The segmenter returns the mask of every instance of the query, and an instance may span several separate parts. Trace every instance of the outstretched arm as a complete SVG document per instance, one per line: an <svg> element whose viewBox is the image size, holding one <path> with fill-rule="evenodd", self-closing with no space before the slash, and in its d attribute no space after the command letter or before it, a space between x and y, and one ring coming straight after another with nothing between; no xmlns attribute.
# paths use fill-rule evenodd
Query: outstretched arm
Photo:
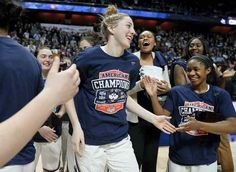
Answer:
<svg viewBox="0 0 236 172"><path fill-rule="evenodd" d="M235 134L236 132L236 118L234 117L228 118L225 120L217 122L212 123L206 122L202 122L197 120L193 117L188 117L188 122L184 123L179 125L178 131L183 131L198 130L202 130L210 133L217 134Z"/></svg>
<svg viewBox="0 0 236 172"><path fill-rule="evenodd" d="M76 69L76 65L72 65L68 70L58 73L59 65L59 60L60 59L56 58L50 71L47 78L44 89L41 92L41 93L32 100L24 107L10 118L5 121L0 123L0 139L2 143L0 149L0 167L1 167L16 154L20 151L33 136L46 120L51 113L52 109L56 106L64 103L73 97L78 91L78 86L80 82L79 73Z"/></svg>
<svg viewBox="0 0 236 172"><path fill-rule="evenodd" d="M157 116L150 112L145 109L138 104L129 96L128 95L127 102L127 108L132 112L138 115L138 116L151 123L164 132L168 134L173 133L176 131L175 127L166 120L171 118L170 117L162 116Z"/></svg>

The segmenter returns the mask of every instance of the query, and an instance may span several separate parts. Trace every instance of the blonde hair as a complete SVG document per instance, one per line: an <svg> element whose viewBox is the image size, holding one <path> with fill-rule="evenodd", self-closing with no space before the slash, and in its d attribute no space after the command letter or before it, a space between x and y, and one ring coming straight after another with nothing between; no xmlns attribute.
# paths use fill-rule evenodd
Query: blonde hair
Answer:
<svg viewBox="0 0 236 172"><path fill-rule="evenodd" d="M101 17L102 21L101 22L100 28L101 26L101 32L103 35L105 39L105 41L108 41L108 38L110 34L109 29L108 31L108 26L110 25L115 27L117 24L119 20L124 19L122 18L129 16L126 14L122 13L118 13L118 12L117 8L113 5L109 5L111 6L108 6L106 11L104 15L102 16Z"/></svg>

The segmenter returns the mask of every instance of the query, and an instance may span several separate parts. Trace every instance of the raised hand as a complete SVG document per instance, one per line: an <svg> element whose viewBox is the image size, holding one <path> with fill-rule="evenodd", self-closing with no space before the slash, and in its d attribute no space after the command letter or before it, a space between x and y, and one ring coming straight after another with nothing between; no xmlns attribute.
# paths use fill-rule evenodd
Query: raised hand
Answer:
<svg viewBox="0 0 236 172"><path fill-rule="evenodd" d="M155 80L157 85L157 93L158 95L167 93L170 89L167 82L163 80Z"/></svg>
<svg viewBox="0 0 236 172"><path fill-rule="evenodd" d="M77 93L79 88L78 87L80 83L80 79L78 70L76 68L75 64L74 64L68 69L64 71L60 72L58 72L60 63L58 57L56 57L50 70L45 84L44 90L47 90L48 94L53 97L55 97L54 101L55 101L57 105L62 104L69 100L70 99Z"/></svg>
<svg viewBox="0 0 236 172"><path fill-rule="evenodd" d="M144 87L146 91L150 97L158 95L157 94L157 82L153 79L152 79L148 76L144 76L142 80Z"/></svg>

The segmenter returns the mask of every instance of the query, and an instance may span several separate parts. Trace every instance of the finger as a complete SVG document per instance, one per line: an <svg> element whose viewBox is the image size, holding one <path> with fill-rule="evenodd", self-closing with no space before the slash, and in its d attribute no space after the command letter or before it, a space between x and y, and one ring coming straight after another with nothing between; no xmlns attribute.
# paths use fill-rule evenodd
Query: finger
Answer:
<svg viewBox="0 0 236 172"><path fill-rule="evenodd" d="M174 128L171 126L167 126L169 125L162 127L167 131L171 133L177 132L176 131L175 126Z"/></svg>
<svg viewBox="0 0 236 172"><path fill-rule="evenodd" d="M170 116L164 116L166 120L170 120L172 117Z"/></svg>
<svg viewBox="0 0 236 172"><path fill-rule="evenodd" d="M57 132L53 129L55 128L49 128L49 131L54 133Z"/></svg>
<svg viewBox="0 0 236 172"><path fill-rule="evenodd" d="M49 72L49 76L51 73L57 73L59 71L60 61L59 57L57 55L54 59L52 66Z"/></svg>
<svg viewBox="0 0 236 172"><path fill-rule="evenodd" d="M176 128L176 131L180 132L184 132L184 127L180 127Z"/></svg>
<svg viewBox="0 0 236 172"><path fill-rule="evenodd" d="M74 151L77 155L81 156L81 152L79 143L80 142L74 144Z"/></svg>
<svg viewBox="0 0 236 172"><path fill-rule="evenodd" d="M168 124L164 126L166 130L167 130L172 133L176 132L176 127L171 124Z"/></svg>
<svg viewBox="0 0 236 172"><path fill-rule="evenodd" d="M79 73L77 69L74 75L73 76L73 80L75 84L79 79Z"/></svg>
<svg viewBox="0 0 236 172"><path fill-rule="evenodd" d="M168 131L167 131L163 128L160 130L166 134L172 134Z"/></svg>
<svg viewBox="0 0 236 172"><path fill-rule="evenodd" d="M51 143L52 142L54 141L52 138L48 137L46 137L46 140Z"/></svg>
<svg viewBox="0 0 236 172"><path fill-rule="evenodd" d="M72 72L73 76L74 74L77 70L76 69L76 65L74 64L72 65L66 70L64 71L68 71Z"/></svg>

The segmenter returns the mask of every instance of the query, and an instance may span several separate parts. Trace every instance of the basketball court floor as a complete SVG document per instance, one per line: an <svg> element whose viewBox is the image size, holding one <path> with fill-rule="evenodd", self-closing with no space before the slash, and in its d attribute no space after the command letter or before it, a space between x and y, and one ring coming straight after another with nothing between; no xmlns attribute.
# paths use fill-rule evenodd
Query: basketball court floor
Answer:
<svg viewBox="0 0 236 172"><path fill-rule="evenodd" d="M161 146L159 149L158 159L157 164L157 172L166 172L167 163L168 157L168 146ZM236 141L235 139L232 143L231 141L231 147L233 158L234 163L235 171L236 172ZM37 166L36 172L43 172L42 167L41 161L40 160ZM217 171L220 172L220 171L221 170Z"/></svg>

